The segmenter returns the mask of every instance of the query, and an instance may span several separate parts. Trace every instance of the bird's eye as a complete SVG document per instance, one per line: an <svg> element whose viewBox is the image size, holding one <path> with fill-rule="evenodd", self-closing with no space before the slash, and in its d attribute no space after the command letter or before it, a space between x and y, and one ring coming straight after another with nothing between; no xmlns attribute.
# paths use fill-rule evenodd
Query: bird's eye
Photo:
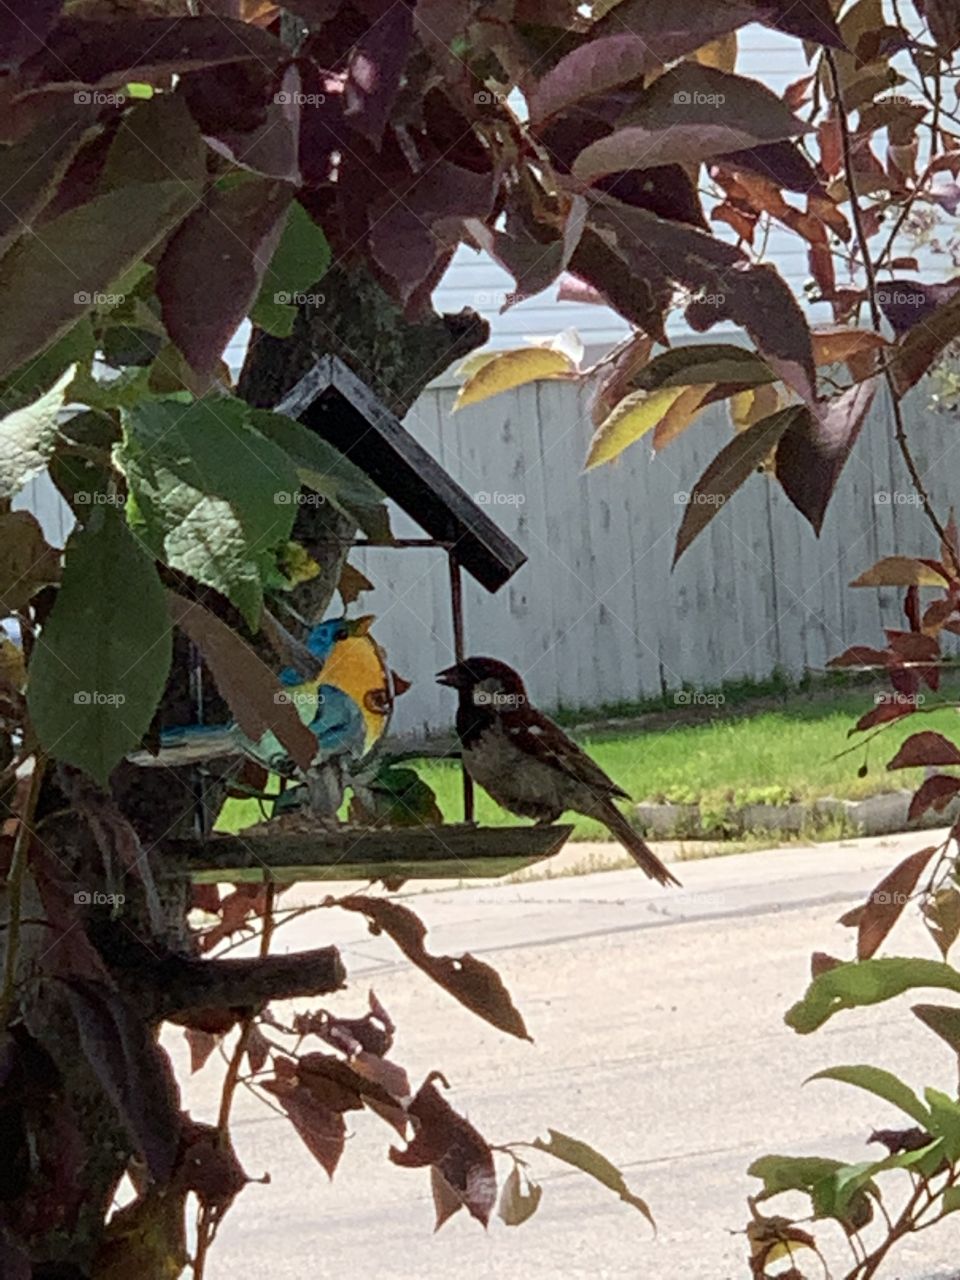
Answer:
<svg viewBox="0 0 960 1280"><path fill-rule="evenodd" d="M344 627L340 627L336 634L336 640L345 640L348 636L348 630Z"/></svg>

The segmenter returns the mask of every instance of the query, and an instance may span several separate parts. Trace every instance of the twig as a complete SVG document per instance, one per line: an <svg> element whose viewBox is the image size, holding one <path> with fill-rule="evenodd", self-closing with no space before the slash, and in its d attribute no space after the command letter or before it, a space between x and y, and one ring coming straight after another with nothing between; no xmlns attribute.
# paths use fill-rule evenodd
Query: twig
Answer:
<svg viewBox="0 0 960 1280"><path fill-rule="evenodd" d="M8 892L8 934L5 952L3 984L0 994L0 1027L6 1026L12 1009L19 951L23 884L33 832L33 820L46 767L46 757L38 753L35 758L33 770L15 838L7 884Z"/></svg>
<svg viewBox="0 0 960 1280"><path fill-rule="evenodd" d="M835 57L831 49L826 49L824 56L830 72L834 107L837 113L851 213L866 278L872 325L878 334L881 329L881 316L876 295L876 273L871 257L856 185L850 132ZM883 373L891 398L896 440L914 488L920 498L925 515L942 543L949 545L945 529L935 512L908 444L898 391L890 366L885 363Z"/></svg>
<svg viewBox="0 0 960 1280"><path fill-rule="evenodd" d="M256 1009L245 1015L240 1025L239 1035L227 1068L222 1091L217 1126L220 1145L226 1146L229 1141L229 1121L233 1100L239 1083L242 1063L257 1014ZM215 1238L220 1216L217 1210L202 1204L198 1213L197 1228L197 1243L193 1263L194 1280L202 1280L208 1251ZM267 886L259 957L264 958L268 956L274 928L273 911L276 895L276 885L271 881Z"/></svg>

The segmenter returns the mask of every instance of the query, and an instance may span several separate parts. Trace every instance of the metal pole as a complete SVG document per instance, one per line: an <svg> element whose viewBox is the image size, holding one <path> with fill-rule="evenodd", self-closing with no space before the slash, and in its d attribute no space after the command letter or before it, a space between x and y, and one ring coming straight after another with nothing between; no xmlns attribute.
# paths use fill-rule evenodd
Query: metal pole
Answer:
<svg viewBox="0 0 960 1280"><path fill-rule="evenodd" d="M460 565L454 550L449 550L448 555L455 660L459 663L465 659L462 577ZM474 821L474 800L472 779L462 767L464 821L469 823Z"/></svg>

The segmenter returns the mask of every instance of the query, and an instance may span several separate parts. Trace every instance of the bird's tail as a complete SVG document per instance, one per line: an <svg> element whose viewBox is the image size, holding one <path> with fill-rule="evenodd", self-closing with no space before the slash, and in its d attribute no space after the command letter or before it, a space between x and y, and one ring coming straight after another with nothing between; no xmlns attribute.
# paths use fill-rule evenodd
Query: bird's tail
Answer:
<svg viewBox="0 0 960 1280"><path fill-rule="evenodd" d="M631 855L645 874L662 885L667 886L671 884L679 886L680 882L650 848L642 837L631 825L612 801L604 800L595 811L595 816L607 826L610 831Z"/></svg>
<svg viewBox="0 0 960 1280"><path fill-rule="evenodd" d="M160 735L159 752L155 754L145 750L134 751L127 757L130 762L143 767L176 767L199 763L221 757L241 754L242 746L238 738L238 729L236 725L192 725L163 730Z"/></svg>

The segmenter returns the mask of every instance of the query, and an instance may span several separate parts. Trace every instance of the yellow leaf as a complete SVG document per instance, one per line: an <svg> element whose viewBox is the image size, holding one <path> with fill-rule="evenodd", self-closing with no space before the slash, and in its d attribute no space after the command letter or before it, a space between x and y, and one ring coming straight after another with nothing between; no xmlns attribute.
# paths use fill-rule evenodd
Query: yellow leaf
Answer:
<svg viewBox="0 0 960 1280"><path fill-rule="evenodd" d="M762 419L778 411L781 406L779 393L775 384L763 384L732 395L729 400L731 419L736 431L745 430Z"/></svg>
<svg viewBox="0 0 960 1280"><path fill-rule="evenodd" d="M947 585L947 579L930 566L917 559L905 556L889 556L880 560L851 583L851 587L910 586L926 586L943 587Z"/></svg>
<svg viewBox="0 0 960 1280"><path fill-rule="evenodd" d="M585 466L589 469L614 459L626 448L651 430L657 429L656 446L662 447L688 426L693 420L703 400L712 388L712 383L697 386L663 387L651 393L636 392L624 398L610 413L594 434Z"/></svg>
<svg viewBox="0 0 960 1280"><path fill-rule="evenodd" d="M461 388L454 405L455 410L477 403L499 393L537 380L572 376L576 366L564 352L538 347L531 347L496 353L493 358L483 363L467 380Z"/></svg>
<svg viewBox="0 0 960 1280"><path fill-rule="evenodd" d="M734 72L736 64L738 51L738 44L737 33L734 31L701 47L690 56L690 60L695 61L703 66L715 68L724 72L730 73Z"/></svg>
<svg viewBox="0 0 960 1280"><path fill-rule="evenodd" d="M288 541L280 555L280 569L293 587L314 578L320 573L320 567L317 562L302 545L294 541Z"/></svg>
<svg viewBox="0 0 960 1280"><path fill-rule="evenodd" d="M465 379L469 379L485 365L497 358L500 353L496 350L475 351L463 360L455 371L456 375Z"/></svg>

